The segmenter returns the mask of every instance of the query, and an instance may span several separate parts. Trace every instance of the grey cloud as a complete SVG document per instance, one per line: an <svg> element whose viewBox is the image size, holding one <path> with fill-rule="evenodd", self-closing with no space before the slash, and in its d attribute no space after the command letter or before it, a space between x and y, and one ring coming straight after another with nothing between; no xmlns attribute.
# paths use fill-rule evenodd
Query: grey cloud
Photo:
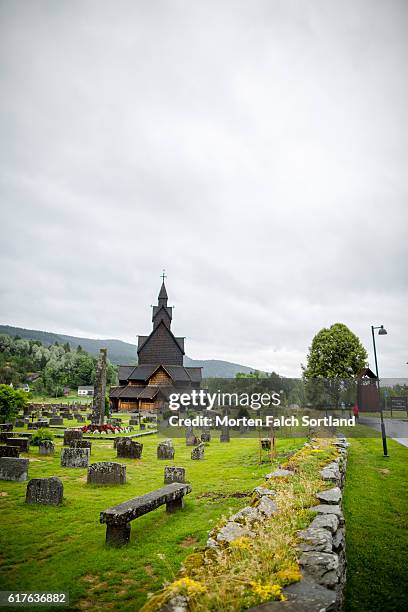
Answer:
<svg viewBox="0 0 408 612"><path fill-rule="evenodd" d="M370 347L370 324L385 323L390 335L381 339L381 369L384 375L401 376L407 373L406 284L407 272L406 207L407 185L407 4L402 1L351 1L159 2L10 2L0 2L1 138L1 267L3 279L0 313L3 323L99 337L117 337L131 341L150 329L150 305L155 300L162 266L167 267L169 299L176 304L174 330L188 338L187 351L192 357L223 358L297 376L313 336L321 327L342 320Z"/></svg>

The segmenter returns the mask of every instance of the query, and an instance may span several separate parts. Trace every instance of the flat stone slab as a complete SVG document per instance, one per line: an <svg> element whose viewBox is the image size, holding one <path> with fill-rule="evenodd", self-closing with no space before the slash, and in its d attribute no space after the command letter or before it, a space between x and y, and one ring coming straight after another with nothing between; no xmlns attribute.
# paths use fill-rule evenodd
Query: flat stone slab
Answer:
<svg viewBox="0 0 408 612"><path fill-rule="evenodd" d="M336 505L324 504L311 507L310 510L316 512L321 515L324 514L332 514L336 515L341 525L344 521L344 518L342 510L340 506Z"/></svg>
<svg viewBox="0 0 408 612"><path fill-rule="evenodd" d="M123 525L165 504L173 502L182 499L184 495L190 493L192 489L189 484L172 483L160 489L132 499L116 506L110 508L100 513L100 522L103 523Z"/></svg>
<svg viewBox="0 0 408 612"><path fill-rule="evenodd" d="M26 503L31 504L58 505L62 503L63 499L63 483L58 477L51 477L49 478L35 478L30 480L27 486L26 495Z"/></svg>
<svg viewBox="0 0 408 612"><path fill-rule="evenodd" d="M126 484L126 465L113 462L98 462L92 464L88 467L87 482L89 484L98 484L102 485L113 484Z"/></svg>
<svg viewBox="0 0 408 612"><path fill-rule="evenodd" d="M271 496L275 496L277 492L269 488L261 486L259 486L255 488L254 487L253 491L258 497L262 497L266 495Z"/></svg>
<svg viewBox="0 0 408 612"><path fill-rule="evenodd" d="M216 539L219 542L230 542L240 537L244 536L253 538L256 534L252 531L236 522L229 521L226 525L221 528L217 534Z"/></svg>
<svg viewBox="0 0 408 612"><path fill-rule="evenodd" d="M24 481L28 479L28 475L29 459L24 458L0 457L0 480L15 481L19 482Z"/></svg>
<svg viewBox="0 0 408 612"><path fill-rule="evenodd" d="M332 505L336 505L340 503L342 499L342 495L341 491L339 487L334 487L334 488L317 493L316 496L321 502Z"/></svg>
<svg viewBox="0 0 408 612"><path fill-rule="evenodd" d="M257 507L258 512L268 517L272 516L274 513L278 512L278 508L276 504L267 496L263 496L260 501Z"/></svg>
<svg viewBox="0 0 408 612"><path fill-rule="evenodd" d="M310 551L314 551L332 553L333 541L331 533L327 529L310 527L297 532L302 541L299 547L301 551L307 552Z"/></svg>
<svg viewBox="0 0 408 612"><path fill-rule="evenodd" d="M333 587L337 584L338 580L339 559L337 554L333 553L317 552L304 552L300 557L299 562L303 569L322 586Z"/></svg>
<svg viewBox="0 0 408 612"><path fill-rule="evenodd" d="M294 475L294 472L292 471L281 468L277 468L274 472L271 473L266 475L265 478L267 480L274 478L290 477Z"/></svg>
<svg viewBox="0 0 408 612"><path fill-rule="evenodd" d="M311 528L325 529L329 531L333 534L337 531L339 524L339 520L337 516L333 514L321 514L314 518L314 519L310 525L310 529Z"/></svg>
<svg viewBox="0 0 408 612"><path fill-rule="evenodd" d="M243 508L238 512L230 517L230 522L243 521L253 522L261 518L257 508L251 506L247 506Z"/></svg>

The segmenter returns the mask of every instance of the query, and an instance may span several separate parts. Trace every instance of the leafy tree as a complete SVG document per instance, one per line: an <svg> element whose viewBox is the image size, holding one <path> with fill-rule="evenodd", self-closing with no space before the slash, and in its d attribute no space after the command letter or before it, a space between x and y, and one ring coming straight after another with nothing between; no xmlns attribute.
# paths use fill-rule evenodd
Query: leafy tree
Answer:
<svg viewBox="0 0 408 612"><path fill-rule="evenodd" d="M27 400L26 394L24 391L16 390L5 384L0 384L0 421L6 422L17 415L18 411L26 406Z"/></svg>
<svg viewBox="0 0 408 612"><path fill-rule="evenodd" d="M306 380L305 392L309 405L318 408L338 408L342 399L351 394L346 391L352 391L344 381L355 377L358 372L365 366L367 358L367 352L356 335L345 325L341 323L335 323L329 328L324 328L317 333L313 339L307 358L307 367L302 366L303 375Z"/></svg>
<svg viewBox="0 0 408 612"><path fill-rule="evenodd" d="M304 378L308 379L315 378L339 378L344 379L353 377L365 366L368 355L365 349L356 335L345 325L341 323L335 323L329 328L323 328L314 337L307 356L307 367L302 366Z"/></svg>

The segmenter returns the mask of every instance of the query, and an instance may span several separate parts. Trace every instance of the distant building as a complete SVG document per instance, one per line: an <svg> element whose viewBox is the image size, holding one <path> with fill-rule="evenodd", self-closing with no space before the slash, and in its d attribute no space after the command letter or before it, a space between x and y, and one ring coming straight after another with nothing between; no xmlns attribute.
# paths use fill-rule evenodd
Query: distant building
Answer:
<svg viewBox="0 0 408 612"><path fill-rule="evenodd" d="M25 384L19 384L17 388L18 389L28 393L30 392L30 388L28 384L27 383Z"/></svg>
<svg viewBox="0 0 408 612"><path fill-rule="evenodd" d="M200 389L202 377L202 367L184 367L183 363L184 351L184 338L175 336L171 331L172 307L167 305L168 298L163 276L163 280L158 299L158 305L153 307L152 319L153 329L149 336L138 336L138 366L119 366L119 386L111 388L110 397L113 410L140 411L158 410L166 407L170 394L177 392L188 392L194 389Z"/></svg>
<svg viewBox="0 0 408 612"><path fill-rule="evenodd" d="M78 396L93 396L94 394L94 387L92 386L79 386L78 389Z"/></svg>

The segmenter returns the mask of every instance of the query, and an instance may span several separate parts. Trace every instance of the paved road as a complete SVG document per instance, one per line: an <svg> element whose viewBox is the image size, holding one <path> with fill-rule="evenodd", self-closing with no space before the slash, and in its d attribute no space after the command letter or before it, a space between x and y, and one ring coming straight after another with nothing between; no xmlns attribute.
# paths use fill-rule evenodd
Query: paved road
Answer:
<svg viewBox="0 0 408 612"><path fill-rule="evenodd" d="M408 419L391 419L387 418L384 419L386 435L394 440L407 447L408 447ZM359 423L371 427L380 432L381 430L381 423L379 417L368 417L360 416Z"/></svg>

